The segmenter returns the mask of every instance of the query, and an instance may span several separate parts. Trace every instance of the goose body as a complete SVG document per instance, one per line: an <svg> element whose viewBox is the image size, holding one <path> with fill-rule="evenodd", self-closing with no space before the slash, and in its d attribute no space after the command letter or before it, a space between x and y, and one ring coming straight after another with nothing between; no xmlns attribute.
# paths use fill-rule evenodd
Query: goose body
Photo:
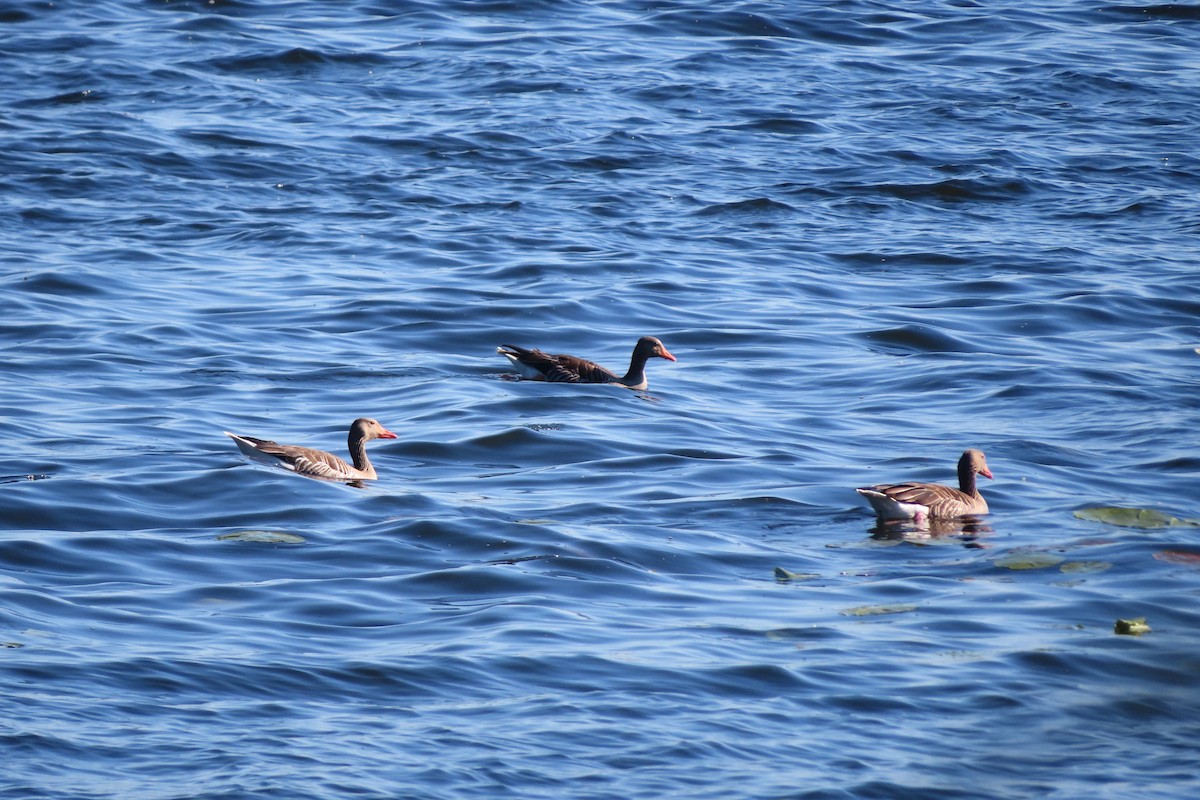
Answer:
<svg viewBox="0 0 1200 800"><path fill-rule="evenodd" d="M373 439L396 439L396 435L385 428L376 420L368 418L359 418L352 424L348 436L348 447L353 463L348 463L337 455L312 448L292 445L283 445L273 441L244 436L225 431L244 455L258 462L281 467L308 477L339 481L372 480L377 479L377 473L366 454L365 443Z"/></svg>
<svg viewBox="0 0 1200 800"><path fill-rule="evenodd" d="M929 519L952 519L961 517L988 514L988 505L976 487L976 475L983 475L989 479L993 478L982 451L971 449L964 452L958 462L959 488L938 484L909 482L862 487L855 490L868 500L882 521L911 519L921 524Z"/></svg>
<svg viewBox="0 0 1200 800"><path fill-rule="evenodd" d="M568 354L549 354L537 349L529 349L513 345L501 345L496 351L507 358L520 375L527 379L554 382L581 383L606 383L619 384L631 389L644 390L648 384L645 372L646 362L652 357L659 357L671 361L677 360L656 337L644 336L635 344L628 370L623 377L592 361Z"/></svg>

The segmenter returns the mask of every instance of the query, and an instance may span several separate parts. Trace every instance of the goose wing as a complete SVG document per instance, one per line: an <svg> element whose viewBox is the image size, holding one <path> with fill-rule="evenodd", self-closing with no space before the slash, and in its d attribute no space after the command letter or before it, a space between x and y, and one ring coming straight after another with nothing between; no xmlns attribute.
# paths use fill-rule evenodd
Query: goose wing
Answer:
<svg viewBox="0 0 1200 800"><path fill-rule="evenodd" d="M260 462L273 463L307 476L339 480L356 476L353 467L336 455L316 449L292 445L283 445L274 441L227 433L245 455Z"/></svg>

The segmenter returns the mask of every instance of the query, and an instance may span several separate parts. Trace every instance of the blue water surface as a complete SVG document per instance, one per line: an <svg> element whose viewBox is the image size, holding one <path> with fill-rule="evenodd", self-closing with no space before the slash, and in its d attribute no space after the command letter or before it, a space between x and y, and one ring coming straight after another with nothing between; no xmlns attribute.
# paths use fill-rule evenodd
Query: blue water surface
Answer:
<svg viewBox="0 0 1200 800"><path fill-rule="evenodd" d="M21 1L0 3L0 415L0 798L260 798L890 799L1061 798L1177 800L1199 792L1200 672L1200 468L1195 421L1200 410L1200 6L1109 3L571 1ZM929 530L879 527L853 487L900 479L953 482L955 459L968 446L989 454L988 518ZM375 416L400 438L369 445L380 480L361 487L308 480L244 460L223 430L338 451L357 416ZM579 354L622 372L638 336L658 335L679 361L653 361L648 391L504 380L503 342ZM1075 515L1102 505L1150 509L1175 525L1127 528ZM1113 623L1142 616L1151 632L1117 636Z"/></svg>

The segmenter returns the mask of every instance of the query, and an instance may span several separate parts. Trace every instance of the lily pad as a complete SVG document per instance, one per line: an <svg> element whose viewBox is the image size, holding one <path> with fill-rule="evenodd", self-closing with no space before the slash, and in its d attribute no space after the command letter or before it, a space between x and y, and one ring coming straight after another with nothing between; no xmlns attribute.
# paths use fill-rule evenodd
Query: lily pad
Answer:
<svg viewBox="0 0 1200 800"><path fill-rule="evenodd" d="M216 537L218 540L260 543L272 543L299 544L306 542L305 538L298 535L279 531L257 530L244 530L221 534Z"/></svg>
<svg viewBox="0 0 1200 800"><path fill-rule="evenodd" d="M817 574L811 573L798 573L790 571L780 567L774 567L774 577L779 581L783 582L812 580L821 577Z"/></svg>
<svg viewBox="0 0 1200 800"><path fill-rule="evenodd" d="M1151 627L1147 624L1144 617L1125 620L1119 618L1114 625L1114 633L1122 635L1132 635L1136 636L1152 631Z"/></svg>
<svg viewBox="0 0 1200 800"><path fill-rule="evenodd" d="M1055 554L1032 552L1012 554L998 558L993 563L999 567L1012 570L1023 570L1042 569L1055 566L1064 561L1062 557Z"/></svg>
<svg viewBox="0 0 1200 800"><path fill-rule="evenodd" d="M1155 528L1200 525L1200 521L1181 519L1153 509L1117 507L1099 507L1076 510L1074 514L1075 518L1102 522L1123 527L1144 528Z"/></svg>
<svg viewBox="0 0 1200 800"><path fill-rule="evenodd" d="M1112 567L1111 562L1095 561L1069 561L1061 564L1059 568L1061 572L1068 573L1090 573L1106 571Z"/></svg>
<svg viewBox="0 0 1200 800"><path fill-rule="evenodd" d="M895 604L891 605L874 605L862 606L841 610L842 615L859 617L903 613L916 610L918 606L914 604Z"/></svg>

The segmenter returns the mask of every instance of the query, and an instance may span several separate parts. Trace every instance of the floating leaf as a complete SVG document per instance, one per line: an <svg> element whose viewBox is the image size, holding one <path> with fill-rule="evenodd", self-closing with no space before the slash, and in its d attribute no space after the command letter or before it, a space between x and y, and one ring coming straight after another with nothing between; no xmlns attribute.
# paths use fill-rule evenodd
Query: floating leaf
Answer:
<svg viewBox="0 0 1200 800"><path fill-rule="evenodd" d="M903 613L916 610L918 606L914 604L895 604L891 605L877 605L861 606L842 610L840 613L847 616L855 616L857 617Z"/></svg>
<svg viewBox="0 0 1200 800"><path fill-rule="evenodd" d="M1132 635L1137 636L1151 631L1150 626L1146 622L1144 617L1125 620L1119 618L1114 625L1114 633L1122 635Z"/></svg>
<svg viewBox="0 0 1200 800"><path fill-rule="evenodd" d="M1167 550L1155 553L1154 558L1171 563L1180 564L1196 567L1200 567L1200 553L1190 551L1172 550Z"/></svg>
<svg viewBox="0 0 1200 800"><path fill-rule="evenodd" d="M821 577L817 574L809 573L798 573L790 571L780 567L774 567L774 577L779 581L783 582L812 580Z"/></svg>
<svg viewBox="0 0 1200 800"><path fill-rule="evenodd" d="M218 540L263 543L279 543L296 544L305 543L305 539L299 535L277 531L257 530L244 530L221 534L216 537Z"/></svg>
<svg viewBox="0 0 1200 800"><path fill-rule="evenodd" d="M1064 561L1061 556L1048 553L1033 553L1021 553L1004 556L993 561L996 566L1012 570L1023 570L1042 569L1055 566Z"/></svg>
<svg viewBox="0 0 1200 800"><path fill-rule="evenodd" d="M1065 573L1080 573L1101 572L1109 569L1113 566L1110 562L1096 561L1070 561L1060 565L1059 570Z"/></svg>
<svg viewBox="0 0 1200 800"><path fill-rule="evenodd" d="M1114 507L1099 507L1076 510L1074 514L1075 518L1102 522L1123 527L1144 528L1157 528L1179 526L1191 526L1200 525L1199 521L1180 519L1153 509Z"/></svg>

